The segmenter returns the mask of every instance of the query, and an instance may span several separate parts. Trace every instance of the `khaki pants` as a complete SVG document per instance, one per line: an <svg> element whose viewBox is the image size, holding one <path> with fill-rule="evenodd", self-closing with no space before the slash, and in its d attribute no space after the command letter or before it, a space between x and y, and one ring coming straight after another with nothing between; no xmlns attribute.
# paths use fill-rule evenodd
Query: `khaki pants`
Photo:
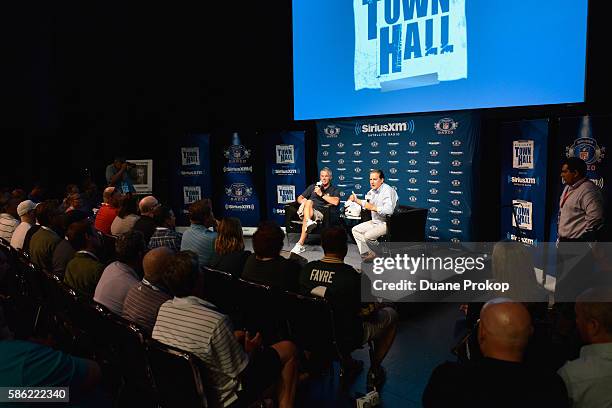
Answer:
<svg viewBox="0 0 612 408"><path fill-rule="evenodd" d="M357 245L360 254L364 254L375 249L378 245L377 238L386 234L387 230L385 222L375 223L372 221L366 221L368 222L360 223L352 228L352 233Z"/></svg>

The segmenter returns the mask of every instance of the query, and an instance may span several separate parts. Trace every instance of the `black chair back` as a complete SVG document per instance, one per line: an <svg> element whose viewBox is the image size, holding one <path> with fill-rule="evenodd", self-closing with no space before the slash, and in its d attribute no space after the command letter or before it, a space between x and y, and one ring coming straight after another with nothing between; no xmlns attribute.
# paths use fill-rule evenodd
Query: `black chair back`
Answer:
<svg viewBox="0 0 612 408"><path fill-rule="evenodd" d="M204 385L200 368L195 356L187 352L163 344L154 340L148 340L148 356L158 395L159 403L163 408L173 408L177 407L184 408L200 408L207 407Z"/></svg>
<svg viewBox="0 0 612 408"><path fill-rule="evenodd" d="M305 350L334 359L338 359L342 357L341 347L337 340L335 325L334 316L331 306L325 299L302 295L290 292L283 292L283 300L281 304L287 316L291 339Z"/></svg>
<svg viewBox="0 0 612 408"><path fill-rule="evenodd" d="M388 217L387 224L387 242L425 242L425 226L429 209L406 206L402 205L398 205L394 213Z"/></svg>
<svg viewBox="0 0 612 408"><path fill-rule="evenodd" d="M260 332L263 337L264 344L272 344L284 338L287 334L287 323L285 310L283 309L281 295L279 289L269 286L241 279L238 279L237 283L238 291L239 312L241 323L241 327L252 333Z"/></svg>
<svg viewBox="0 0 612 408"><path fill-rule="evenodd" d="M99 233L103 246L103 259L108 263L115 261L117 259L116 250L115 244L116 244L116 236L100 233Z"/></svg>
<svg viewBox="0 0 612 408"><path fill-rule="evenodd" d="M231 274L220 270L208 267L201 268L202 273L201 280L196 291L196 295L210 302L216 306L218 310L225 314L235 316L238 311L238 293L237 278Z"/></svg>

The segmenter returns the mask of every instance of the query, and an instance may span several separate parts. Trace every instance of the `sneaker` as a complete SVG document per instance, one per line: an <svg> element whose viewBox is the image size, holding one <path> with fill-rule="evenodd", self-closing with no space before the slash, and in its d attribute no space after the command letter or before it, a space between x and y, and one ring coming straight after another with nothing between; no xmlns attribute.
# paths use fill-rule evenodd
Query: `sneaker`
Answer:
<svg viewBox="0 0 612 408"><path fill-rule="evenodd" d="M306 250L305 246L297 242L293 248L290 252L292 253L299 254L305 252Z"/></svg>
<svg viewBox="0 0 612 408"><path fill-rule="evenodd" d="M309 233L310 233L316 228L317 224L316 222L312 220L308 220L307 223L306 232Z"/></svg>
<svg viewBox="0 0 612 408"><path fill-rule="evenodd" d="M381 366L374 370L371 368L369 369L367 375L367 391L369 392L375 390L380 391L386 379L386 373L383 367Z"/></svg>

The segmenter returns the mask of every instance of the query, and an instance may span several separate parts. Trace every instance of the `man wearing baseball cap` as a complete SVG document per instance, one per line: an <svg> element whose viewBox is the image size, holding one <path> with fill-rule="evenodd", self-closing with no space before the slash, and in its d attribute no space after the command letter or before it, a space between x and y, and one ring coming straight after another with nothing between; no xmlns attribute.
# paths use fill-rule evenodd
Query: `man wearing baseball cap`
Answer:
<svg viewBox="0 0 612 408"><path fill-rule="evenodd" d="M11 246L16 249L22 249L26 234L31 227L36 221L35 209L37 204L30 200L24 200L17 207L17 213L20 218L21 222L14 231L10 242Z"/></svg>

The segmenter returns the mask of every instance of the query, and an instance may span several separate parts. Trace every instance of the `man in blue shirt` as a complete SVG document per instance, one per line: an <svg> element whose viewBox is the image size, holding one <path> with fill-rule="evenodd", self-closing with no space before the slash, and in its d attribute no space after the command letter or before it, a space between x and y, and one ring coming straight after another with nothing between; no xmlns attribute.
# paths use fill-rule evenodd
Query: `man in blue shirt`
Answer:
<svg viewBox="0 0 612 408"><path fill-rule="evenodd" d="M364 200L358 199L353 192L347 200L354 201L364 209L372 211L372 220L357 225L352 228L352 233L364 262L372 259L376 256L372 250L378 245L377 240L379 237L385 235L387 231L386 220L386 216L393 214L398 201L398 196L394 188L384 183L384 174L382 170L375 169L370 172L370 183L371 189L366 195Z"/></svg>
<svg viewBox="0 0 612 408"><path fill-rule="evenodd" d="M136 191L133 185L133 180L134 176L132 171L135 167L132 163L128 163L123 157L117 157L112 164L107 166L105 174L108 186L113 186L123 193L132 193Z"/></svg>
<svg viewBox="0 0 612 408"><path fill-rule="evenodd" d="M189 208L189 216L191 224L190 228L183 233L180 250L182 251L189 250L194 252L198 255L199 265L204 266L209 265L213 259L215 243L218 234L212 229L217 226L217 221L214 217L212 210L212 205L210 199L202 199L191 204Z"/></svg>

